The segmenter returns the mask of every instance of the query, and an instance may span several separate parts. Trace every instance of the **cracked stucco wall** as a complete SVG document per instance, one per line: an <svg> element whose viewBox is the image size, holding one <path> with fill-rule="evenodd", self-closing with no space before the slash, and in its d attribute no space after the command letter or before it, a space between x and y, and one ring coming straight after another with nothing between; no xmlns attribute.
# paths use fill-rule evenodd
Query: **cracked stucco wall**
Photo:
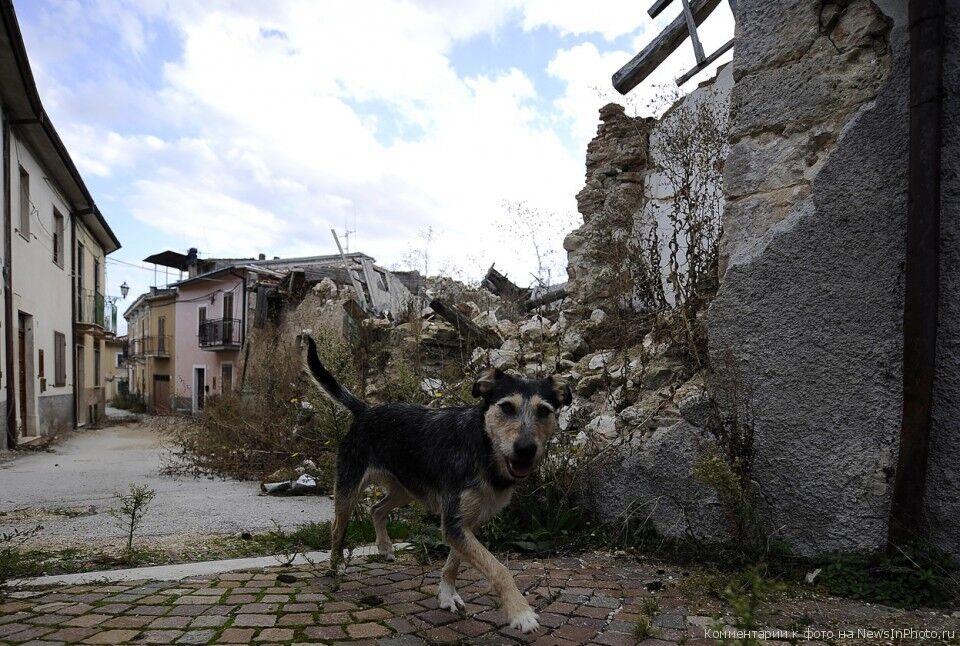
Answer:
<svg viewBox="0 0 960 646"><path fill-rule="evenodd" d="M901 409L902 265L906 211L906 168L908 133L908 39L900 2L860 0L846 2L739 0L731 110L731 152L724 171L725 208L720 291L708 314L713 365L722 371L728 350L752 392L757 455L754 476L775 535L801 553L874 549L884 544Z"/></svg>
<svg viewBox="0 0 960 646"><path fill-rule="evenodd" d="M925 510L929 536L932 543L955 556L960 556L960 1L950 0L946 3L946 49L944 60L943 144L941 158L941 217L939 319L936 375Z"/></svg>

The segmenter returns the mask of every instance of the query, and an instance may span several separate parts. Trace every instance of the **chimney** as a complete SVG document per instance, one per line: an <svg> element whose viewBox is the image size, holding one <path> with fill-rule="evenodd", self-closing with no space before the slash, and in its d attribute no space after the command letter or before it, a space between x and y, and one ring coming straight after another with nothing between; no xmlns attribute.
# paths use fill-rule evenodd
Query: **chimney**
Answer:
<svg viewBox="0 0 960 646"><path fill-rule="evenodd" d="M259 253L258 258L258 260L265 260L266 258L266 254L262 253Z"/></svg>
<svg viewBox="0 0 960 646"><path fill-rule="evenodd" d="M189 279L195 277L198 273L197 268L198 260L197 256L198 250L195 248L190 248L187 253L187 257L186 261L188 274Z"/></svg>

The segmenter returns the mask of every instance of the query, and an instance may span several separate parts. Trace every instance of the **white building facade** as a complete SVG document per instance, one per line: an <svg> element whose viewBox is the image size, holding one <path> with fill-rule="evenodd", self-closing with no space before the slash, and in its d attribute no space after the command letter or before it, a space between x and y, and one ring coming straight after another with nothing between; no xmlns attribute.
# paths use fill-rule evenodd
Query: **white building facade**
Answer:
<svg viewBox="0 0 960 646"><path fill-rule="evenodd" d="M2 211L4 218L0 256L3 265L2 302L0 309L0 409L4 430L0 448L8 448L41 436L59 433L91 420L88 402L96 402L102 411L102 396L95 390L103 384L103 339L109 326L104 315L104 256L121 246L94 203L82 179L40 102L11 1L0 0L0 115L2 119ZM87 265L77 266L85 256Z"/></svg>

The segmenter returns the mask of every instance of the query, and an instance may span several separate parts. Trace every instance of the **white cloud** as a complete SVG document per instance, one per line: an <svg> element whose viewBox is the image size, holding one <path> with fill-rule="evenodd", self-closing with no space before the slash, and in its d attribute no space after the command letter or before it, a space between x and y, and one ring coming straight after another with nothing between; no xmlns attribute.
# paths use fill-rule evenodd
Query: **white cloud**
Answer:
<svg viewBox="0 0 960 646"><path fill-rule="evenodd" d="M598 33L608 39L657 31L644 12L647 3L625 0L592 3L537 0L418 0L335 3L306 0L222 0L214 2L97 0L91 13L68 1L54 6L75 22L78 45L60 21L50 18L38 51L43 94L74 156L84 173L104 179L113 204L127 210L142 226L124 241L128 260L159 250L159 245L198 246L205 255L297 255L331 252L330 229L357 215L358 232L353 243L388 265L401 259L422 228L435 227L433 267L455 264L477 274L493 262L523 283L536 264L529 246L506 235L503 202L525 200L530 206L562 214L575 213L574 196L583 183L583 148L596 128L598 107L617 96L609 89L610 75L634 52L606 50L586 41L555 52L547 70L509 68L478 76L459 76L451 60L455 45L517 21L526 30L543 28L567 35ZM81 81L47 76L69 51L71 61L97 56L94 44L109 26L131 57L148 64L162 26L176 44L157 81L101 69ZM545 72L564 83L564 93L551 104L541 100L538 75ZM572 224L566 219L540 233L545 245L556 248Z"/></svg>
<svg viewBox="0 0 960 646"><path fill-rule="evenodd" d="M599 33L609 40L632 33L651 23L646 11L652 2L648 0L604 0L559 2L555 0L525 0L524 5L524 28L529 29L544 26L556 29L563 35L579 35L593 33Z"/></svg>
<svg viewBox="0 0 960 646"><path fill-rule="evenodd" d="M565 92L554 102L561 117L570 123L571 130L579 145L584 148L591 138L595 135L598 121L597 112L599 107L610 102L624 103L627 98L620 95L609 85L612 71L618 69L632 55L625 51L600 52L593 43L584 43L568 49L559 50L546 68L548 73L564 82L566 87Z"/></svg>

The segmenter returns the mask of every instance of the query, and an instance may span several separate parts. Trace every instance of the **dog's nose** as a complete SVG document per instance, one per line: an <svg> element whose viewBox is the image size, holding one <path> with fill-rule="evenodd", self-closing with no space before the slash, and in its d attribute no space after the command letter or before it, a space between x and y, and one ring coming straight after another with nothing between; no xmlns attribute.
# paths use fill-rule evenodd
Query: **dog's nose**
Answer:
<svg viewBox="0 0 960 646"><path fill-rule="evenodd" d="M514 454L518 460L529 461L533 459L537 450L537 445L532 439L519 439L515 441L513 448Z"/></svg>

